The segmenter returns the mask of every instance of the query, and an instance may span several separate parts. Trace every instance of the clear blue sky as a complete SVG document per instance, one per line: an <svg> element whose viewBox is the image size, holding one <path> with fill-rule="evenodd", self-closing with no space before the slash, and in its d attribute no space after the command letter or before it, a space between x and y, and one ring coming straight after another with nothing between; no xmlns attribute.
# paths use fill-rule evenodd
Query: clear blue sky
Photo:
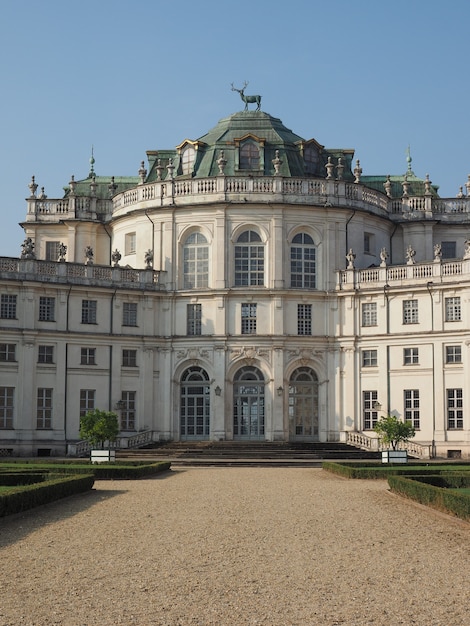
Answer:
<svg viewBox="0 0 470 626"><path fill-rule="evenodd" d="M427 172L444 197L455 196L470 172L469 137L469 51L470 3L466 0L395 0L391 3L380 0L292 0L288 3L273 0L203 1L124 0L3 0L0 9L0 182L0 256L19 256L24 231L17 224L25 219L28 184L33 173L50 198L61 197L72 173L77 180L87 176L92 144L97 175L136 175L147 150L173 148L185 139L198 139L222 118L243 108L238 95L230 91L230 83L251 82L247 91L262 95L262 109L306 139L314 138L327 147L354 148L366 175L405 172L407 145L411 146L414 173L423 178Z"/></svg>

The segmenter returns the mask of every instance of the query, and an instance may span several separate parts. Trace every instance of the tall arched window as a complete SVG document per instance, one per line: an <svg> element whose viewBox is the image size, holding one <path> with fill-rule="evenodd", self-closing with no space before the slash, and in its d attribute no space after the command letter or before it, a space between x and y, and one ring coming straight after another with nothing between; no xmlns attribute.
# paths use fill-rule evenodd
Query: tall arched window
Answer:
<svg viewBox="0 0 470 626"><path fill-rule="evenodd" d="M292 240L290 257L291 261L291 288L316 288L316 249L312 238L307 233L299 233Z"/></svg>
<svg viewBox="0 0 470 626"><path fill-rule="evenodd" d="M234 380L234 399L233 432L235 439L263 439L265 432L265 386L263 374L257 367L247 366L240 369L236 374Z"/></svg>
<svg viewBox="0 0 470 626"><path fill-rule="evenodd" d="M209 279L209 249L207 239L200 233L196 232L189 235L184 244L183 249L183 288L188 289L203 288L208 287Z"/></svg>
<svg viewBox="0 0 470 626"><path fill-rule="evenodd" d="M314 439L318 437L319 429L318 388L318 379L316 374L310 367L300 367L292 373L289 383L289 411L290 433L291 438L303 440Z"/></svg>
<svg viewBox="0 0 470 626"><path fill-rule="evenodd" d="M264 246L258 233L251 231L244 231L238 238L235 247L235 286L249 286L264 285Z"/></svg>
<svg viewBox="0 0 470 626"><path fill-rule="evenodd" d="M259 149L257 145L252 141L247 141L241 145L239 152L239 168L249 170L259 170L260 157L259 153Z"/></svg>
<svg viewBox="0 0 470 626"><path fill-rule="evenodd" d="M194 366L186 370L183 374L181 378L180 419L180 433L181 439L207 439L209 436L210 420L210 394L209 377L207 373L203 368Z"/></svg>
<svg viewBox="0 0 470 626"><path fill-rule="evenodd" d="M196 154L195 150L191 145L183 151L182 156L182 174L190 174L193 172L193 168L195 159L195 154Z"/></svg>

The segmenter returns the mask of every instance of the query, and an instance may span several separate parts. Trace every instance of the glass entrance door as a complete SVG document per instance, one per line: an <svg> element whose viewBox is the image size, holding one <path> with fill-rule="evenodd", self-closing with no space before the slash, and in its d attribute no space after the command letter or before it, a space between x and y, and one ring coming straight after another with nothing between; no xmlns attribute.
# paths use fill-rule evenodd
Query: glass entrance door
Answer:
<svg viewBox="0 0 470 626"><path fill-rule="evenodd" d="M289 382L289 413L290 435L291 439L302 441L312 441L318 439L319 427L318 400L318 380L314 371L307 367L303 367L294 371Z"/></svg>
<svg viewBox="0 0 470 626"><path fill-rule="evenodd" d="M209 435L210 421L210 396L209 377L203 368L193 367L184 372L181 381L180 422L180 436L181 440L197 439L208 439Z"/></svg>
<svg viewBox="0 0 470 626"><path fill-rule="evenodd" d="M251 367L245 367L238 371L234 382L234 403L233 430L235 439L264 439L265 431L265 417L264 380L262 374L257 368Z"/></svg>

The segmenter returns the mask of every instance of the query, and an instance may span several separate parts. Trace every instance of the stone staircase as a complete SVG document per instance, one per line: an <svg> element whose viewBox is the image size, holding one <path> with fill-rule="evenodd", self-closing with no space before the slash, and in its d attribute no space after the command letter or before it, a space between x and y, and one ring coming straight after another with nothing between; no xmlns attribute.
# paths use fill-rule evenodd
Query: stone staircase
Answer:
<svg viewBox="0 0 470 626"><path fill-rule="evenodd" d="M241 441L207 442L192 442L187 441L162 444L154 444L140 449L116 450L116 459L129 460L168 460L175 466L187 465L210 466L320 466L323 460L380 460L380 453L361 450L343 443L301 443Z"/></svg>

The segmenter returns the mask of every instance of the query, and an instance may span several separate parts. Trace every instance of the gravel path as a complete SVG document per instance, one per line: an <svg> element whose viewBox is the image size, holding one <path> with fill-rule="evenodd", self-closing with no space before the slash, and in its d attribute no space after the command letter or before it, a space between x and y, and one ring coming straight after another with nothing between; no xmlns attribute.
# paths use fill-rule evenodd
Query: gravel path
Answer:
<svg viewBox="0 0 470 626"><path fill-rule="evenodd" d="M128 626L222 626L255 625L286 626L381 625L463 626L468 623L469 589L470 525L389 494L385 481L346 480L315 468L177 468L152 480L97 482L94 491L0 521L0 626L105 626L118 624Z"/></svg>

